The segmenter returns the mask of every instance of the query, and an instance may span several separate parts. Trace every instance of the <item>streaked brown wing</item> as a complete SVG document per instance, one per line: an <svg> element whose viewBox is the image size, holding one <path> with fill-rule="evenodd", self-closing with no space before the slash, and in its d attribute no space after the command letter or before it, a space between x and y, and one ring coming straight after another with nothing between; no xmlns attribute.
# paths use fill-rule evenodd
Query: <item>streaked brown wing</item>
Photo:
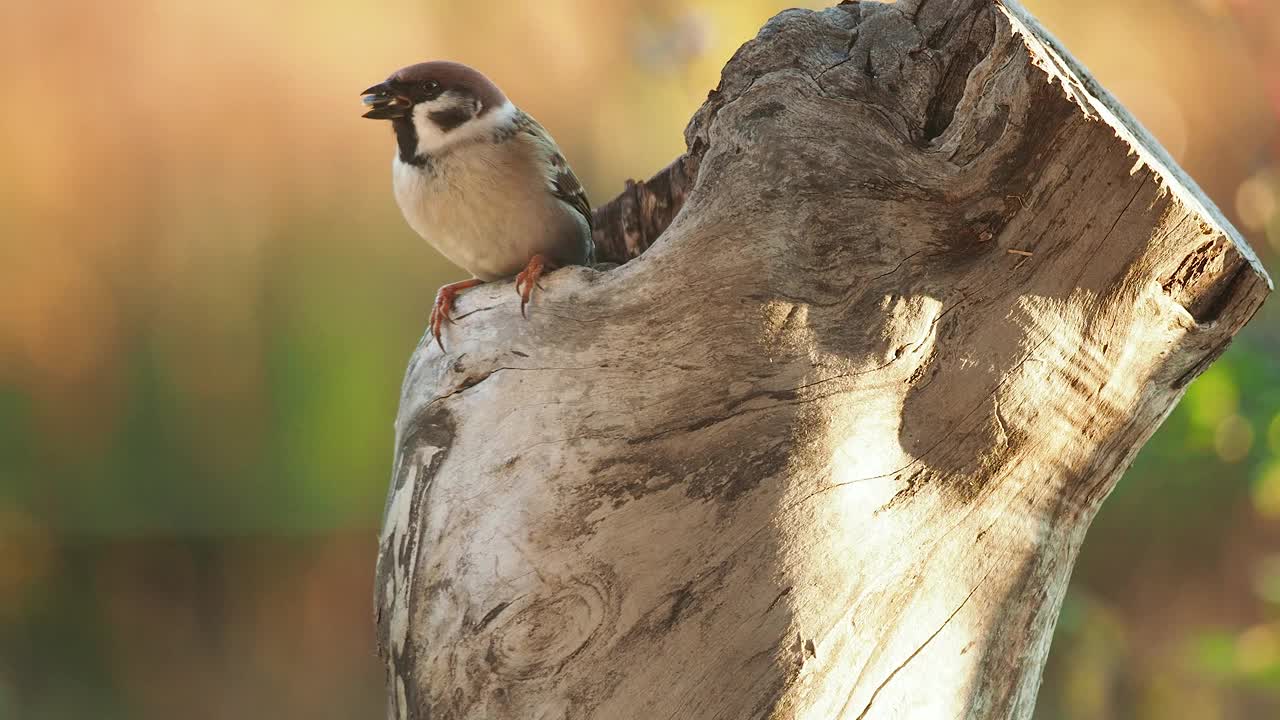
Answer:
<svg viewBox="0 0 1280 720"><path fill-rule="evenodd" d="M516 121L519 130L532 136L550 157L551 171L548 175L548 180L552 194L565 202L582 215L589 227L593 226L589 201L580 182L548 133L533 117L521 112Z"/></svg>
<svg viewBox="0 0 1280 720"><path fill-rule="evenodd" d="M593 227L591 210L589 200L580 182L562 155L557 152L552 155L551 160L554 173L551 179L553 194L568 204L583 216L587 223L589 228Z"/></svg>

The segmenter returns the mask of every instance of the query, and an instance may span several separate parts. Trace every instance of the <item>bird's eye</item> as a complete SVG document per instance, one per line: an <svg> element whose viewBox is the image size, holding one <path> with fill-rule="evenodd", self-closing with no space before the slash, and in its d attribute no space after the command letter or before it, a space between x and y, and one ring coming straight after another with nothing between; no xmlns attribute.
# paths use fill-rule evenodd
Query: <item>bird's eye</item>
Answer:
<svg viewBox="0 0 1280 720"><path fill-rule="evenodd" d="M423 91L428 101L436 98L442 93L442 88L439 82L432 80L423 83Z"/></svg>

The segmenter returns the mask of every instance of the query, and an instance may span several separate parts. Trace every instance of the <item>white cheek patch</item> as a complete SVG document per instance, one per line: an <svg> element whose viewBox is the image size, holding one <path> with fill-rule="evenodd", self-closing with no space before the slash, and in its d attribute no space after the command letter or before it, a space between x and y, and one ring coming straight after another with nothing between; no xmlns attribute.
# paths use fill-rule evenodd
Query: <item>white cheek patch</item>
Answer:
<svg viewBox="0 0 1280 720"><path fill-rule="evenodd" d="M516 108L509 102L478 117L472 117L446 130L432 115L443 120L446 127L452 124L449 114L463 112L474 114L474 108L465 107L465 103L475 102L446 93L438 99L417 104L412 111L418 139L418 155L437 155L452 146L490 136L510 124L516 113Z"/></svg>
<svg viewBox="0 0 1280 720"><path fill-rule="evenodd" d="M464 126L447 132L441 129L439 125L429 117L432 113L436 113L447 110L440 100L418 103L413 110L413 116L418 138L418 155L429 155L436 154L450 143L450 133L465 130Z"/></svg>

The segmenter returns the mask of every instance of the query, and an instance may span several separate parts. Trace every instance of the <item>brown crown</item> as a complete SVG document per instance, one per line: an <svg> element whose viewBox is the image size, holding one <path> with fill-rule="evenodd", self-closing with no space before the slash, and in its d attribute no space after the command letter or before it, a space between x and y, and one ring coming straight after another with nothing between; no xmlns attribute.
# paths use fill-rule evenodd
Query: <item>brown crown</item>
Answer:
<svg viewBox="0 0 1280 720"><path fill-rule="evenodd" d="M418 85L431 81L438 82L443 89L467 92L481 101L482 105L481 115L502 105L508 100L503 92L490 80L480 72L464 64L448 61L430 61L407 66L393 73L388 79L390 84Z"/></svg>

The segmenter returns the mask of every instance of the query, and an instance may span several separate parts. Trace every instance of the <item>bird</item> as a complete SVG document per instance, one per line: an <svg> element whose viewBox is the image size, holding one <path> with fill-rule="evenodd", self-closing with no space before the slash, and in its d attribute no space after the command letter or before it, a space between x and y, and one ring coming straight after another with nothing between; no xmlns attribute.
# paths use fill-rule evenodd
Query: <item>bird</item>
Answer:
<svg viewBox="0 0 1280 720"><path fill-rule="evenodd" d="M514 276L522 317L540 277L556 267L591 264L594 260L591 207L585 191L552 136L534 118L514 105L497 85L479 71L461 63L437 60L406 66L361 93L367 119L389 120L397 143L392 163L394 197L408 225L446 258L473 276L469 279L444 285L437 293L428 326L442 352L441 328L448 321L458 293L478 285Z"/></svg>

